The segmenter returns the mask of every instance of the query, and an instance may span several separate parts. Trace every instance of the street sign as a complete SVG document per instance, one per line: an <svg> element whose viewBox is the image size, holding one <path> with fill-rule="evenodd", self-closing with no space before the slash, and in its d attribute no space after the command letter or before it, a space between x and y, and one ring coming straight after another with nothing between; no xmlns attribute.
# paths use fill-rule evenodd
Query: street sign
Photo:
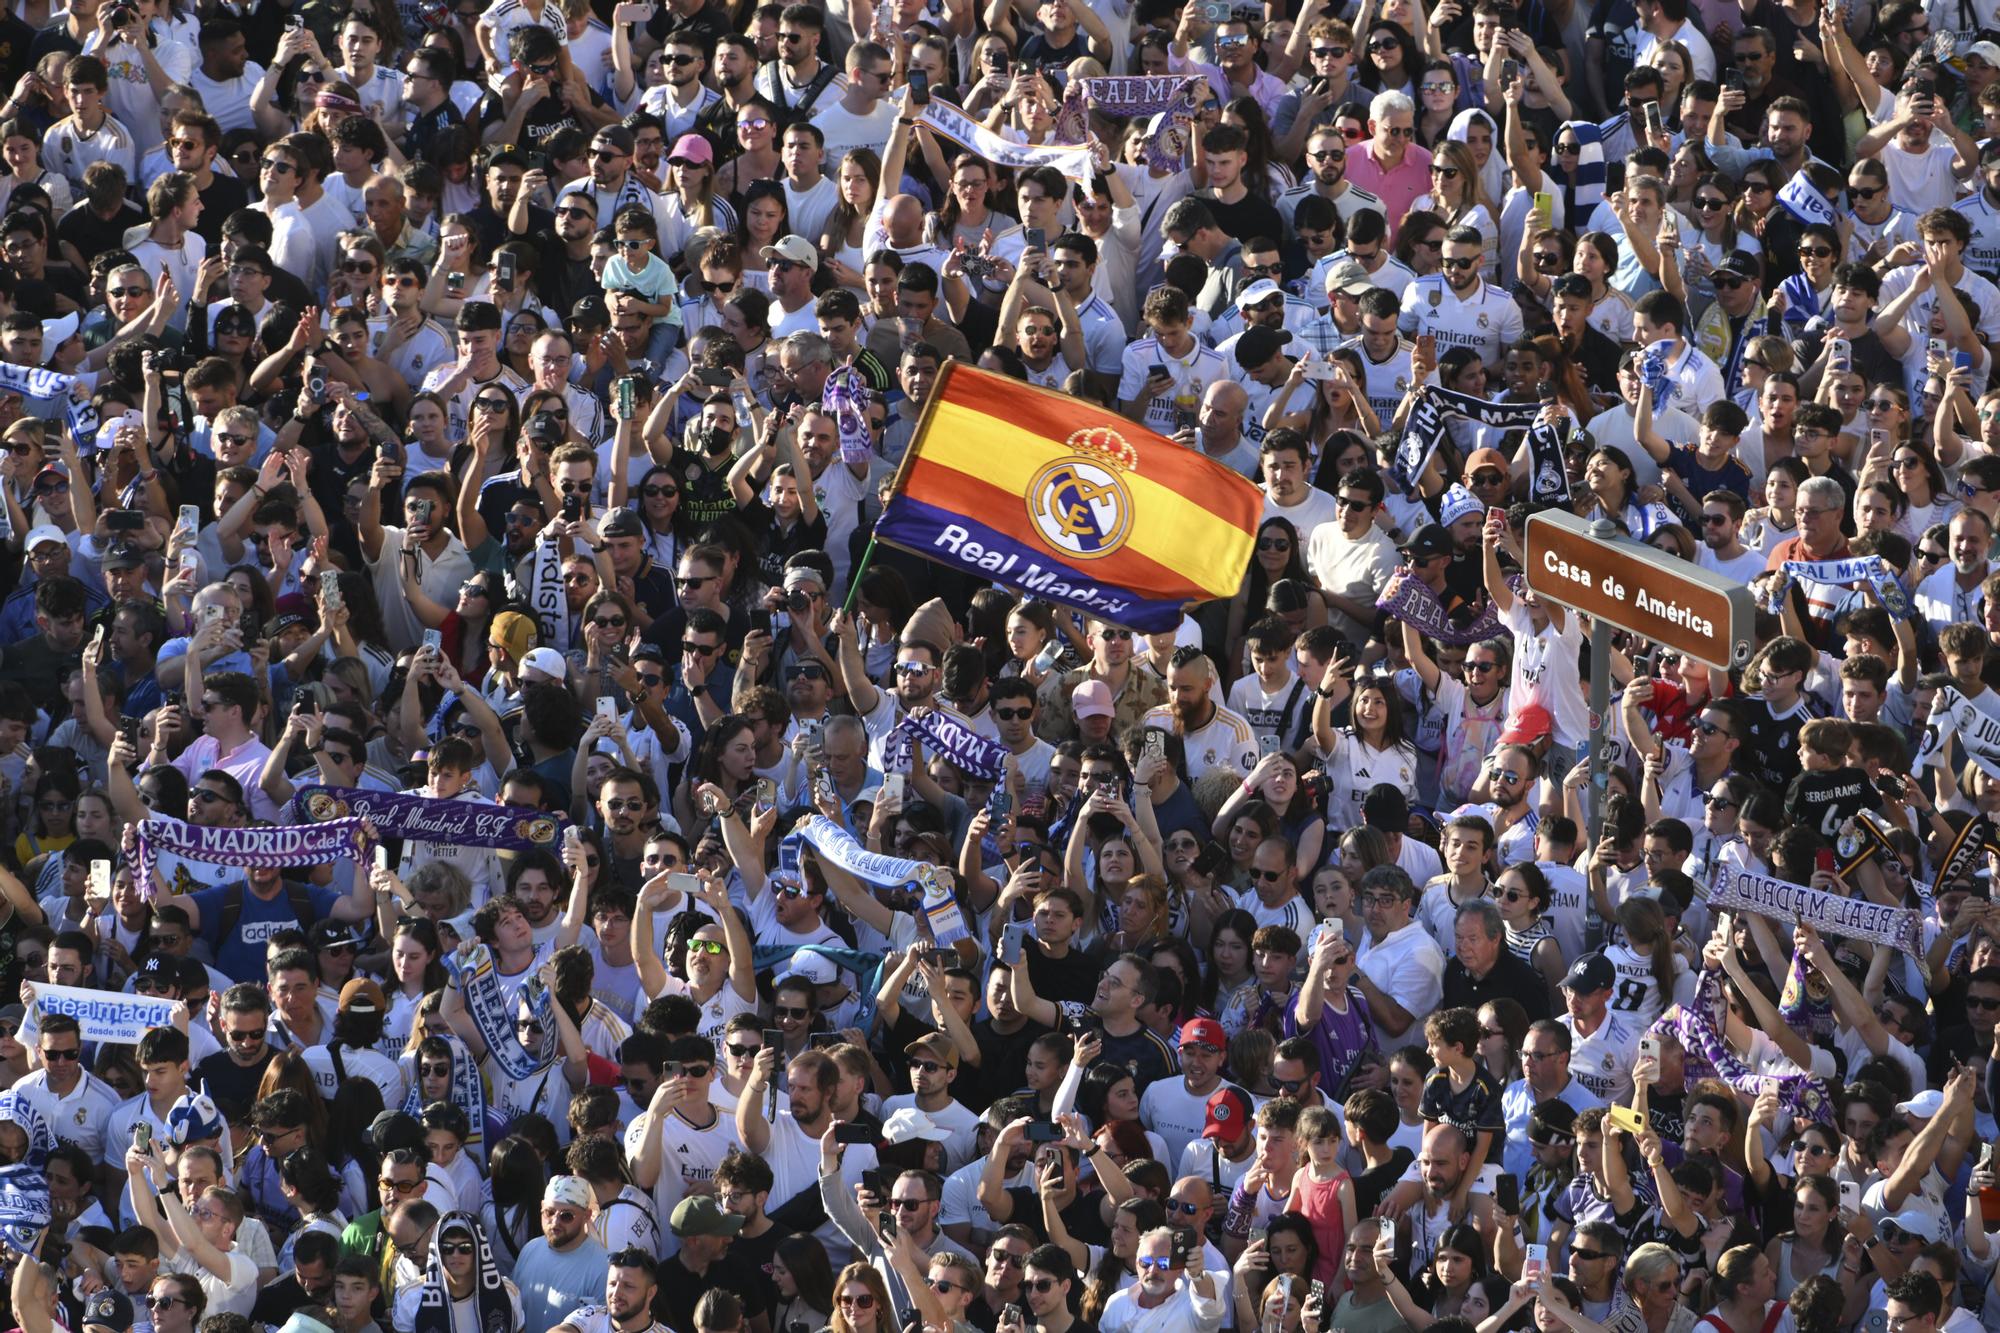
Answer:
<svg viewBox="0 0 2000 1333"><path fill-rule="evenodd" d="M1703 569L1629 538L1611 524L1595 524L1566 511L1544 510L1528 516L1524 549L1526 583L1538 596L1666 646L1696 660L1721 669L1743 666L1751 656L1756 599L1745 584Z"/></svg>

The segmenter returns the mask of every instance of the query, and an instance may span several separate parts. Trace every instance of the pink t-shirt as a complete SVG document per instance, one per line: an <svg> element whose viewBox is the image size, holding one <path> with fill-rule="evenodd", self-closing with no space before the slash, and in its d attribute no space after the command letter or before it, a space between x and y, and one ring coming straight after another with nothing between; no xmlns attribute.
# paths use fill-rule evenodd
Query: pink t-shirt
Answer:
<svg viewBox="0 0 2000 1333"><path fill-rule="evenodd" d="M1307 1174L1296 1184L1286 1209L1303 1217L1312 1225L1318 1245L1319 1257L1312 1276L1326 1284L1329 1292L1339 1291L1346 1229L1345 1217L1341 1204L1341 1189L1352 1179L1343 1168L1331 1181L1317 1181Z"/></svg>

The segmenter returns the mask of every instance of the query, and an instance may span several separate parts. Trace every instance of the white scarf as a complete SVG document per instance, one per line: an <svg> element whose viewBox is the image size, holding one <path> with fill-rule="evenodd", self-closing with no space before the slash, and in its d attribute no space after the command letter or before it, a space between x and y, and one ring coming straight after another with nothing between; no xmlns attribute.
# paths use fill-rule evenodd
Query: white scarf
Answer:
<svg viewBox="0 0 2000 1333"><path fill-rule="evenodd" d="M546 537L537 540L534 548L530 603L538 623L540 644L552 647L559 653L566 653L570 643L569 612L562 576L562 561L556 542Z"/></svg>

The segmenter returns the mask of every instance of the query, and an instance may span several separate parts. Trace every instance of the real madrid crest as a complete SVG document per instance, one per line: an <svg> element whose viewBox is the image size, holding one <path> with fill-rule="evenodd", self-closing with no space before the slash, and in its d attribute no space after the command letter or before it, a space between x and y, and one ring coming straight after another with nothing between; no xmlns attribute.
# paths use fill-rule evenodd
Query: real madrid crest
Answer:
<svg viewBox="0 0 2000 1333"><path fill-rule="evenodd" d="M1048 463L1035 474L1027 487L1026 502L1030 519L1047 545L1068 559L1091 560L1107 557L1121 549L1131 533L1134 504L1124 475L1137 472L1137 451L1116 431L1107 427L1093 427L1071 434L1065 444L1071 452Z"/></svg>

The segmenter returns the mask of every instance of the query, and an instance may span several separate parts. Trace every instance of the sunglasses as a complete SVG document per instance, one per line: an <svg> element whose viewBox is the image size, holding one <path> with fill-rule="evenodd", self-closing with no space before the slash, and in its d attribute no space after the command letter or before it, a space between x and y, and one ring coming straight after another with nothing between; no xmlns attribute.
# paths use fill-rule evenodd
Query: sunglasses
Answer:
<svg viewBox="0 0 2000 1333"><path fill-rule="evenodd" d="M1694 199L1694 207L1701 211L1718 211L1727 207L1727 200L1719 197L1706 197Z"/></svg>
<svg viewBox="0 0 2000 1333"><path fill-rule="evenodd" d="M63 1062L80 1061L81 1051L80 1047L67 1049L51 1048L45 1048L41 1053L44 1061Z"/></svg>
<svg viewBox="0 0 2000 1333"><path fill-rule="evenodd" d="M726 1044L725 1049L731 1057L740 1060L751 1058L755 1056L763 1049L761 1045L755 1046L742 1046L734 1044Z"/></svg>
<svg viewBox="0 0 2000 1333"><path fill-rule="evenodd" d="M441 1242L438 1247L439 1254L446 1257L457 1256L471 1256L477 1252L474 1244L468 1241L452 1241L450 1242Z"/></svg>

